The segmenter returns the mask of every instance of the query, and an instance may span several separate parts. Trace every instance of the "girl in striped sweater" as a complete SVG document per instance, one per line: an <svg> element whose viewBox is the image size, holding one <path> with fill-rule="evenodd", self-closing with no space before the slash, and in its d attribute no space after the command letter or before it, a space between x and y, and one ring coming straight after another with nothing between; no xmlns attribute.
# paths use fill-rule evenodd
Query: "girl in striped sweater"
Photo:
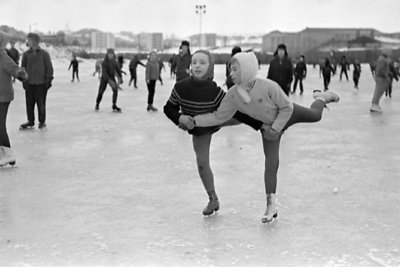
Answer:
<svg viewBox="0 0 400 267"><path fill-rule="evenodd" d="M217 109L225 95L225 92L213 82L214 65L213 60L209 52L204 50L199 50L193 54L191 62L191 76L176 83L169 99L164 107L164 112L166 116L182 129L187 130L192 116L212 112ZM203 212L204 215L210 215L219 209L219 202L215 190L213 173L210 167L209 156L211 140L212 134L220 130L220 125L208 127L195 127L188 131L192 136L193 146L196 156L198 170L200 177L209 197L209 201ZM242 113L238 112L233 116L234 120L228 121L225 125L232 125L236 124L240 121L258 130L262 127L262 122L254 119Z"/></svg>

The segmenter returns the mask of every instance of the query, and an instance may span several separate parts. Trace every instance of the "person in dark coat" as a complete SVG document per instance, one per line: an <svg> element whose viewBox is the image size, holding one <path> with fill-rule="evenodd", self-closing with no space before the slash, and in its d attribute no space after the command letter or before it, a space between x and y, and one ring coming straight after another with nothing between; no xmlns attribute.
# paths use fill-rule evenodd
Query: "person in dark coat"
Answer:
<svg viewBox="0 0 400 267"><path fill-rule="evenodd" d="M109 48L102 63L102 73L99 86L98 93L96 100L95 110L98 111L100 102L108 84L111 88L113 92L112 99L112 107L113 111L117 112L121 112L121 108L117 106L118 91L119 87L115 78L116 76L118 79L118 83L122 83L122 74L115 56L114 49Z"/></svg>
<svg viewBox="0 0 400 267"><path fill-rule="evenodd" d="M287 49L285 44L279 44L274 54L274 58L271 63L268 72L267 78L272 80L278 83L287 96L289 95L292 79L293 81L293 67L291 62L288 56Z"/></svg>
<svg viewBox="0 0 400 267"><path fill-rule="evenodd" d="M295 69L294 70L294 75L295 79L292 93L293 95L296 91L297 83L299 82L300 91L300 95L304 94L303 93L303 84L302 82L304 78L305 80L307 73L307 69L304 55L301 55L299 59L299 61L296 65Z"/></svg>
<svg viewBox="0 0 400 267"><path fill-rule="evenodd" d="M393 80L394 78L397 82L399 79L399 74L397 69L395 68L394 63L392 60L389 60L389 82L388 87L385 91L385 97L387 97L391 98L392 96L392 88Z"/></svg>
<svg viewBox="0 0 400 267"><path fill-rule="evenodd" d="M146 67L146 65L142 63L139 59L138 55L134 55L134 56L131 60L129 64L129 69L131 77L129 82L128 85L129 87L131 84L133 80L134 83L134 88L137 89L137 66L140 65L144 67Z"/></svg>
<svg viewBox="0 0 400 267"><path fill-rule="evenodd" d="M174 53L170 58L168 64L169 62L170 72L170 78L174 78L176 73L176 56Z"/></svg>
<svg viewBox="0 0 400 267"><path fill-rule="evenodd" d="M29 128L34 126L35 122L34 110L36 105L38 109L39 124L38 126L40 130L46 127L46 100L48 91L52 85L53 76L54 72L52 62L49 53L40 47L39 43L40 41L40 36L35 33L29 33L27 36L27 41L26 45L30 48L23 54L21 65L21 67L25 68L28 75L28 80L23 83L23 88L25 89L26 105L27 117L28 121L20 125L21 130Z"/></svg>
<svg viewBox="0 0 400 267"><path fill-rule="evenodd" d="M349 81L348 77L347 70L350 70L349 64L346 58L346 56L342 56L340 62L341 71L340 74L340 82L342 79L342 74L344 73L347 80L348 81Z"/></svg>
<svg viewBox="0 0 400 267"><path fill-rule="evenodd" d="M72 78L71 82L74 82L75 76L76 75L77 80L79 83L79 61L77 59L75 55L73 55L73 59L72 59L68 68L69 71L72 66Z"/></svg>
<svg viewBox="0 0 400 267"><path fill-rule="evenodd" d="M358 89L358 87L361 71L361 67L360 63L356 60L353 65L353 74L354 88Z"/></svg>
<svg viewBox="0 0 400 267"><path fill-rule="evenodd" d="M234 84L230 75L230 62L229 60L226 64L226 79L225 83L228 89L229 90ZM232 49L231 54L231 58L236 54L242 52L241 47L237 46L234 46Z"/></svg>
<svg viewBox="0 0 400 267"><path fill-rule="evenodd" d="M331 80L331 75L334 75L335 73L334 69L331 64L329 59L327 58L326 57L324 65L322 68L322 72L324 87L324 91L326 91L329 89L329 85Z"/></svg>
<svg viewBox="0 0 400 267"><path fill-rule="evenodd" d="M180 51L176 58L176 81L179 81L184 79L190 77L190 66L191 62L190 43L185 40L181 42Z"/></svg>

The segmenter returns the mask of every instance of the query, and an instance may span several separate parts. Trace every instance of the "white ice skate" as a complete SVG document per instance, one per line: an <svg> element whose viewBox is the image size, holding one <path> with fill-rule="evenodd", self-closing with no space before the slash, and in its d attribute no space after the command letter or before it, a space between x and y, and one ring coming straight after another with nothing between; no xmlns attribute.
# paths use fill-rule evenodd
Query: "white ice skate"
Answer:
<svg viewBox="0 0 400 267"><path fill-rule="evenodd" d="M370 112L377 112L381 113L382 112L382 108L378 105L376 104L372 104L371 109L370 107Z"/></svg>
<svg viewBox="0 0 400 267"><path fill-rule="evenodd" d="M320 90L314 90L313 92L313 96L315 100L319 99L325 102L325 104L327 104L333 102L339 102L339 98L340 99L338 95L332 92L327 91L323 92Z"/></svg>
<svg viewBox="0 0 400 267"><path fill-rule="evenodd" d="M7 147L1 146L0 149L0 165L1 167L6 165L9 164L13 166L16 162L16 159L11 149Z"/></svg>
<svg viewBox="0 0 400 267"><path fill-rule="evenodd" d="M262 217L261 219L262 223L268 223L274 220L278 215L278 211L276 207L276 195L272 193L268 194L267 195L267 205L265 213Z"/></svg>

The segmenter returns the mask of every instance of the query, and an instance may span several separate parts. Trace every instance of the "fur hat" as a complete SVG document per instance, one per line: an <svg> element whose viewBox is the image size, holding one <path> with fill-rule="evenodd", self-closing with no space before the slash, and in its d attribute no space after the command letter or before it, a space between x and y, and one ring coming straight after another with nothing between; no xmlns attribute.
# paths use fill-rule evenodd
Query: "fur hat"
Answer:
<svg viewBox="0 0 400 267"><path fill-rule="evenodd" d="M107 51L107 53L110 53L115 54L114 49L112 48L108 48Z"/></svg>
<svg viewBox="0 0 400 267"><path fill-rule="evenodd" d="M236 54L242 52L241 48L238 46L234 46L232 49L231 53L231 57L232 57Z"/></svg>
<svg viewBox="0 0 400 267"><path fill-rule="evenodd" d="M202 78L203 79L205 80L206 79L212 80L214 77L214 60L212 55L211 55L209 51L205 50L198 50L192 55L198 54L196 53L201 53L206 54L209 60L209 64L208 68L206 72Z"/></svg>
<svg viewBox="0 0 400 267"><path fill-rule="evenodd" d="M283 44L279 44L277 47L276 51L274 52L274 56L277 56L278 54L278 50L280 49L284 50L285 56L286 57L288 56L287 49L286 45L282 43Z"/></svg>
<svg viewBox="0 0 400 267"><path fill-rule="evenodd" d="M184 46L185 46L189 47L190 45L190 44L187 40L183 40L181 43L181 47Z"/></svg>
<svg viewBox="0 0 400 267"><path fill-rule="evenodd" d="M30 39L37 44L40 42L40 36L38 34L34 33L28 33L27 35L27 39Z"/></svg>

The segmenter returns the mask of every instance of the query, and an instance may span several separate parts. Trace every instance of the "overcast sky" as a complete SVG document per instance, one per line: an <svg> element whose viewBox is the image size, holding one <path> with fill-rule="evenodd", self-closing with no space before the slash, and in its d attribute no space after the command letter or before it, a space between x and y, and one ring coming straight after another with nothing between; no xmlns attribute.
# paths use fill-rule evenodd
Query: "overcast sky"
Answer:
<svg viewBox="0 0 400 267"><path fill-rule="evenodd" d="M113 32L130 31L134 33L145 32L161 32L168 35L174 34L178 37L185 37L199 32L199 16L195 12L195 4L206 4L206 13L202 18L202 32L211 32L219 34L263 34L278 29L282 31L298 31L308 27L370 27L385 32L400 32L400 0L255 0L32 0L0 0L0 25L8 25L24 31L31 29L45 32L63 30L67 27L73 31L85 28L96 28L100 30Z"/></svg>

